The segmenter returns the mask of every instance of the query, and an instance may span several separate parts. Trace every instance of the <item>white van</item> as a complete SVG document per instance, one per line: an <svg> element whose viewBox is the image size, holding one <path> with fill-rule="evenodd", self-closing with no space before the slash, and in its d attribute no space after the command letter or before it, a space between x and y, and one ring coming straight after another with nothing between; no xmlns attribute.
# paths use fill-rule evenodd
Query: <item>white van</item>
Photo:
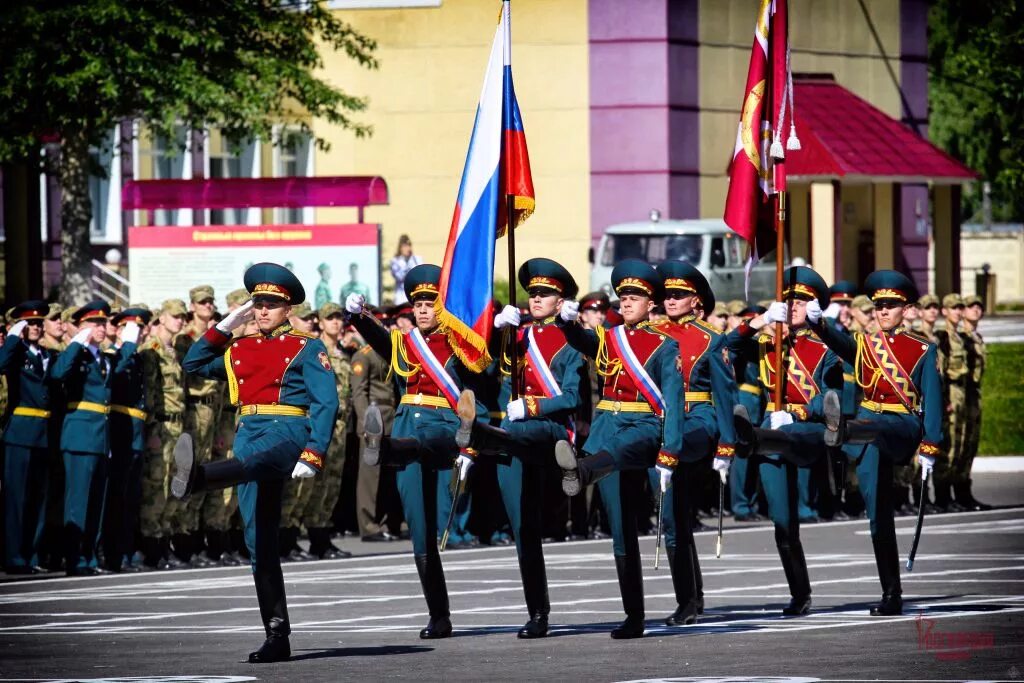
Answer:
<svg viewBox="0 0 1024 683"><path fill-rule="evenodd" d="M590 259L592 264L590 291L604 291L614 298L610 282L611 273L615 264L626 258L638 258L655 265L665 260L676 259L692 263L705 275L718 301L725 302L734 299L747 299L744 293L744 271L746 260L746 243L720 219L676 220L662 220L657 211L652 211L649 221L615 224L607 228L595 252L591 250ZM752 269L749 302L773 298L775 287L775 255L772 251Z"/></svg>

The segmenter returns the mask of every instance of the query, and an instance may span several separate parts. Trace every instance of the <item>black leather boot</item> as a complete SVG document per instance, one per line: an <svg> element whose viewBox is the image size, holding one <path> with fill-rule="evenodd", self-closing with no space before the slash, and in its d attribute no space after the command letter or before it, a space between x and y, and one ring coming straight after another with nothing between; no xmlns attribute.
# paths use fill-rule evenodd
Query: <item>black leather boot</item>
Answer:
<svg viewBox="0 0 1024 683"><path fill-rule="evenodd" d="M803 616L809 612L811 605L811 587L801 542L797 541L787 544L779 543L777 547L792 598L789 605L782 609L783 616Z"/></svg>
<svg viewBox="0 0 1024 683"><path fill-rule="evenodd" d="M639 553L634 556L614 556L626 619L621 625L611 631L611 638L616 639L629 639L643 637L645 626L644 600L641 561Z"/></svg>
<svg viewBox="0 0 1024 683"><path fill-rule="evenodd" d="M175 470L170 485L171 494L178 499L185 499L191 494L195 487L197 471L192 438L190 433L186 432L181 434L176 443L173 452Z"/></svg>
<svg viewBox="0 0 1024 683"><path fill-rule="evenodd" d="M698 610L696 595L696 583L693 568L693 557L687 545L680 553L678 547L666 547L666 554L668 558L677 605L676 611L665 620L666 626L681 626L694 624L697 620Z"/></svg>
<svg viewBox="0 0 1024 683"><path fill-rule="evenodd" d="M258 650L249 654L248 661L252 663L267 663L284 661L290 658L290 648L289 637L290 631L283 576L280 566L268 567L268 568L257 566L253 574L262 619L265 626L266 640Z"/></svg>
<svg viewBox="0 0 1024 683"><path fill-rule="evenodd" d="M363 453L363 462L370 466L375 466L379 463L381 444L384 434L384 423L380 409L375 402L371 402L364 414L363 419L364 430L362 435L364 444Z"/></svg>
<svg viewBox="0 0 1024 683"><path fill-rule="evenodd" d="M480 421L475 421L472 426L472 435L469 447L481 453L490 455L503 453L507 451L510 440L509 433L505 430Z"/></svg>
<svg viewBox="0 0 1024 683"><path fill-rule="evenodd" d="M550 612L550 602L548 592L546 576L546 569L540 544L538 542L535 547L522 544L519 556L520 571L530 620L518 631L517 637L523 639L530 639L546 637L549 631L548 616Z"/></svg>
<svg viewBox="0 0 1024 683"><path fill-rule="evenodd" d="M853 420L845 419L843 425L840 431L842 438L842 443L849 444L868 444L874 442L878 433L877 427L873 422L865 420Z"/></svg>
<svg viewBox="0 0 1024 683"><path fill-rule="evenodd" d="M462 448L470 447L474 434L474 426L476 422L476 401L474 392L469 389L464 389L460 394L456 408L456 413L460 420L460 425L456 432L455 439L456 445Z"/></svg>
<svg viewBox="0 0 1024 683"><path fill-rule="evenodd" d="M693 565L696 590L696 598L697 614L701 616L704 612L704 602L703 581L696 545L694 544L689 546L691 551L691 557Z"/></svg>
<svg viewBox="0 0 1024 683"><path fill-rule="evenodd" d="M382 437L378 447L375 464L385 467L401 468L415 461L419 455L419 440L412 438ZM364 449L364 462L368 460L366 454L370 448Z"/></svg>
<svg viewBox="0 0 1024 683"><path fill-rule="evenodd" d="M231 458L214 461L197 467L192 490L215 490L229 488L249 481L243 465L237 458Z"/></svg>
<svg viewBox="0 0 1024 683"><path fill-rule="evenodd" d="M161 570L172 570L186 568L188 565L180 560L171 549L171 537L160 537L159 543L161 558L157 568Z"/></svg>
<svg viewBox="0 0 1024 683"><path fill-rule="evenodd" d="M452 625L450 619L449 603L445 580L439 556L435 554L414 555L415 562L428 608L430 618L426 627L420 631L419 638L424 639L436 639L447 638L452 635Z"/></svg>
<svg viewBox="0 0 1024 683"><path fill-rule="evenodd" d="M557 441L555 448L555 455L556 461L563 471L562 489L567 496L574 496L589 485L598 482L615 471L616 463L610 453L603 451L577 459L573 450L567 441Z"/></svg>
<svg viewBox="0 0 1024 683"><path fill-rule="evenodd" d="M194 531L189 534L189 543L191 555L190 562L193 568L208 568L218 565L209 554L208 550L204 542L202 532Z"/></svg>
<svg viewBox="0 0 1024 683"><path fill-rule="evenodd" d="M870 609L870 615L875 616L893 616L902 614L902 594L898 550L894 530L888 533L872 536L872 540L880 581L883 590L882 601Z"/></svg>
<svg viewBox="0 0 1024 683"><path fill-rule="evenodd" d="M734 420L734 428L736 435L737 442L735 445L735 451L737 456L743 458L750 457L753 453L753 449L755 445L755 437L753 431L753 425L749 419L749 415L744 405L736 405L733 410Z"/></svg>

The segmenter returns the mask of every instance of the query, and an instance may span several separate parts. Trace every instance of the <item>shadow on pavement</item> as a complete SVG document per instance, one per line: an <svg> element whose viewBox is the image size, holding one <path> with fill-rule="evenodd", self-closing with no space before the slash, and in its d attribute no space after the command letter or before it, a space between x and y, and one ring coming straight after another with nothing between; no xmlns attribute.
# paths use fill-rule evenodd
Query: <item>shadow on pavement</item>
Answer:
<svg viewBox="0 0 1024 683"><path fill-rule="evenodd" d="M366 646L343 648L334 648L323 650L301 650L301 654L293 655L289 661L296 661L346 657L368 657L388 655L419 654L430 652L435 648L425 646L389 645L382 646Z"/></svg>

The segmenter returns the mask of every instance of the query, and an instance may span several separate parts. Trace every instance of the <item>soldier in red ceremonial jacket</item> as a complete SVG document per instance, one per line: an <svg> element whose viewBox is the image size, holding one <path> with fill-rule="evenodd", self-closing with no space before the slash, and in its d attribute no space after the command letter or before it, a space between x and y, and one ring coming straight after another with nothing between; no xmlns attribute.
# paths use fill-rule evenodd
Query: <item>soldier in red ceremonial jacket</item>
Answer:
<svg viewBox="0 0 1024 683"><path fill-rule="evenodd" d="M677 608L665 621L670 626L693 624L703 611L703 582L692 531L699 484L709 462L724 480L735 453L733 407L738 401L735 377L727 361L725 337L695 314L697 308L709 311L715 309L715 298L706 279L695 267L682 261L672 260L660 264L657 269L664 279L664 306L669 319L653 328L676 341L679 347L679 369L683 385L683 411L686 419L679 465L673 469L662 466L650 469L651 487L666 489L661 513Z"/></svg>
<svg viewBox="0 0 1024 683"><path fill-rule="evenodd" d="M563 303L560 315L569 344L597 361L597 370L604 378L601 402L597 404L591 432L584 447L584 457L577 459L567 440L556 445L556 459L563 472L563 491L574 496L590 483L597 483L612 531L614 555L626 620L610 634L617 639L643 637L645 621L642 575L636 525L639 490L647 469L657 463L672 471L679 463L683 444L684 423L682 381L678 366L679 347L673 339L655 330L648 316L662 293L662 278L651 265L635 259L626 259L614 267L611 280L619 299L624 323L610 329L585 330L577 323L578 303Z"/></svg>
<svg viewBox="0 0 1024 683"><path fill-rule="evenodd" d="M871 536L883 594L881 603L871 608L871 615L896 615L902 613L902 596L892 497L893 465L906 465L916 453L925 479L932 470L942 437L943 405L941 384L937 368L935 346L925 338L909 331L903 324L903 310L917 299L916 287L907 276L897 271L881 270L870 274L863 285L875 305L874 318L880 329L876 332L841 333L831 324L821 324L821 309L808 304L808 318L824 342L854 368L856 381L864 392L855 420L845 422L831 440L844 440L843 450L855 464L870 523Z"/></svg>
<svg viewBox="0 0 1024 683"><path fill-rule="evenodd" d="M258 263L247 270L243 281L253 300L235 310L204 334L189 350L182 364L187 372L228 382L231 403L239 407L239 416L233 448L234 458L196 466L191 439L186 432L175 447L175 474L170 487L175 497L186 498L193 490L208 490L236 485L246 544L251 554L254 580L267 641L248 657L253 664L281 661L290 658L289 624L278 542L282 490L285 479L312 477L321 470L332 435L339 404L332 367L323 343L310 335L293 330L287 321L293 304L301 303L306 296L301 284L291 272L275 263ZM232 330L255 318L260 332L235 339L231 335Z"/></svg>
<svg viewBox="0 0 1024 683"><path fill-rule="evenodd" d="M384 424L379 408L372 403L364 415L364 461L368 464L400 468L395 477L413 545L414 557L430 616L428 624L420 633L422 639L448 638L452 633L447 589L438 547L438 486L447 489L448 477L439 473L450 471L459 452L455 438L460 429L469 435L475 415L487 416L486 408L476 404L472 392L463 390L485 380L482 375L472 372L460 361L448 340L447 331L439 326L434 306L438 293L440 267L430 264L423 264L411 269L404 282L405 291L412 304L416 327L407 333L396 330L389 332L370 317L362 315L365 301L360 294L348 295L345 305L353 323L361 335L378 354L391 361L391 371L401 397L390 438L383 436ZM463 420L454 412L459 403L468 404L469 417ZM445 492L445 503L452 497Z"/></svg>

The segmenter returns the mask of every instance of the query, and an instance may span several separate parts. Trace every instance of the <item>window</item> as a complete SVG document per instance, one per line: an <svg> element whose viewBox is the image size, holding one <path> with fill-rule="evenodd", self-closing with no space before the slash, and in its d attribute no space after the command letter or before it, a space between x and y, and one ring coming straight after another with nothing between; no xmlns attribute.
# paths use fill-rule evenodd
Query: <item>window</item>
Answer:
<svg viewBox="0 0 1024 683"><path fill-rule="evenodd" d="M668 260L679 260L697 265L700 263L703 244L703 238L699 235L609 235L606 241L604 251L601 256L601 266L613 266L619 261L626 258L637 258L652 263Z"/></svg>
<svg viewBox="0 0 1024 683"><path fill-rule="evenodd" d="M183 179L191 176L191 164L188 159L187 140L187 130L183 125L175 128L174 139L170 140L163 136L148 136L148 144L140 141L138 156L139 167L136 176L140 179ZM179 210L158 209L153 212L154 225L178 225Z"/></svg>
<svg viewBox="0 0 1024 683"><path fill-rule="evenodd" d="M281 144L275 148L275 160L274 177L300 177L312 175L311 136L307 133L292 129L282 129L279 133L281 137ZM278 208L275 213L277 223L288 224L310 223L313 221L312 208L290 207L286 208Z"/></svg>
<svg viewBox="0 0 1024 683"><path fill-rule="evenodd" d="M208 178L245 178L258 176L258 169L255 165L258 159L255 144L232 145L218 130L211 130L207 142L209 167ZM235 225L247 223L247 209L227 208L225 209L210 209L209 214L211 225Z"/></svg>

